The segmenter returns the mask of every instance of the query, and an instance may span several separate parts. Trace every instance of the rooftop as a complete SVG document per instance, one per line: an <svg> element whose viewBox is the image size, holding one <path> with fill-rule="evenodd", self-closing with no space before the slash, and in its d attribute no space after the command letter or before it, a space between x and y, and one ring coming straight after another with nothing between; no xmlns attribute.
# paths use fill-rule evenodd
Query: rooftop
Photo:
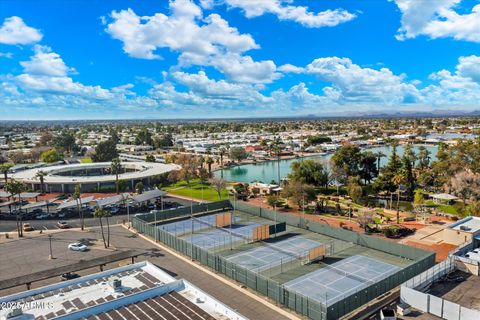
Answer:
<svg viewBox="0 0 480 320"><path fill-rule="evenodd" d="M456 230L463 231L471 233L475 233L479 231L480 231L480 218L471 216L460 220L448 226L450 228Z"/></svg>
<svg viewBox="0 0 480 320"><path fill-rule="evenodd" d="M182 319L245 319L240 315L194 286L185 280L177 280L151 263L142 262L79 278L0 298L0 303L10 304L21 307L22 313L10 319L62 319L68 317L68 319L123 319L174 319L180 314ZM11 308L0 310L0 320L14 310Z"/></svg>

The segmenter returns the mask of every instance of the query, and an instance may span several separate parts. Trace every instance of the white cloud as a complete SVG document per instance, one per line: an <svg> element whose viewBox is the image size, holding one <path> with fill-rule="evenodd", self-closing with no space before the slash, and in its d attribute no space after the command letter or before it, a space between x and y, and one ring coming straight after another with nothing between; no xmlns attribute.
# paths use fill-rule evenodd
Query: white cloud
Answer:
<svg viewBox="0 0 480 320"><path fill-rule="evenodd" d="M420 35L425 35L434 39L436 38L451 37L458 40L462 40L474 42L480 42L480 4L473 6L470 13L462 14L457 12L463 0L389 0L395 2L402 13L401 26L398 31L397 39L402 40L416 37Z"/></svg>
<svg viewBox="0 0 480 320"><path fill-rule="evenodd" d="M428 77L437 83L428 86L421 90L424 102L433 105L454 105L467 107L476 106L478 109L478 101L480 101L480 75L477 62L480 61L480 57L476 56L470 56L468 57L460 57L454 72L447 70L442 70L433 73Z"/></svg>
<svg viewBox="0 0 480 320"><path fill-rule="evenodd" d="M35 45L34 50L34 55L30 57L30 60L20 62L23 68L24 73L17 76L16 79L21 87L28 91L32 91L50 93L76 95L94 99L109 99L112 95L109 91L98 86L88 86L75 81L67 75L76 71L67 66L59 55L46 46Z"/></svg>
<svg viewBox="0 0 480 320"><path fill-rule="evenodd" d="M38 75L53 76L58 77L65 76L69 73L74 72L74 69L67 67L63 60L61 59L60 55L52 51L50 47L45 46L35 45L34 50L35 54L31 57L29 61L24 61L20 62L20 63L24 69L24 72L33 75Z"/></svg>
<svg viewBox="0 0 480 320"><path fill-rule="evenodd" d="M0 57L2 57L10 59L13 57L13 53L9 52L0 52Z"/></svg>
<svg viewBox="0 0 480 320"><path fill-rule="evenodd" d="M278 66L278 71L280 71L286 73L302 73L306 70L304 68L300 67L290 64L285 64L279 67Z"/></svg>
<svg viewBox="0 0 480 320"><path fill-rule="evenodd" d="M293 1L287 0L264 0L260 1L256 0L226 0L222 1L217 1L217 3L221 3L225 2L229 7L235 8L239 8L243 10L247 18L257 17L268 13L276 15L279 20L293 21L310 28L329 27L350 21L357 17L356 15L345 10L341 9L327 10L316 13L309 11L308 7L291 5ZM202 4L205 8L211 8L214 1L211 0L207 1L203 1Z"/></svg>
<svg viewBox="0 0 480 320"><path fill-rule="evenodd" d="M40 31L34 28L27 26L21 18L16 16L11 16L13 17L6 18L3 24L0 28L0 43L4 44L13 45L23 45L35 43L40 41L43 36Z"/></svg>
<svg viewBox="0 0 480 320"><path fill-rule="evenodd" d="M472 56L460 57L459 59L459 63L457 66L457 71L460 76L469 78L476 82L480 83L480 56L470 55Z"/></svg>
<svg viewBox="0 0 480 320"><path fill-rule="evenodd" d="M202 20L202 13L200 8L190 1L186 0L179 0L170 2L171 16L160 13L151 16L139 16L131 9L111 12L112 22L107 25L106 31L114 38L124 42L124 51L132 57L148 59L152 59L161 57L154 52L160 48L167 48L191 56L198 57L193 61L206 59L210 56L219 54L225 51L232 52L242 52L259 47L249 34L240 34L236 28L230 27L226 21L216 14L211 14Z"/></svg>
<svg viewBox="0 0 480 320"><path fill-rule="evenodd" d="M158 49L164 48L179 53L178 62L180 67L187 67L192 65L207 66L213 66L226 75L230 80L242 82L263 83L271 82L279 77L274 62L270 60L256 62L249 56L244 55L245 51L260 48L251 35L241 33L220 16L212 13L203 19L201 8L188 0L178 0L170 2L170 8L171 14L168 16L162 13L158 13L152 16L139 17L132 9L111 12L112 22L107 25L106 31L114 38L123 42L123 49L129 56L145 59L161 59Z"/></svg>
<svg viewBox="0 0 480 320"><path fill-rule="evenodd" d="M237 82L252 83L269 83L281 77L281 75L277 72L275 63L271 60L255 61L249 56L243 56L236 54L226 54L212 59L211 64L213 66L222 72L230 79Z"/></svg>
<svg viewBox="0 0 480 320"><path fill-rule="evenodd" d="M375 102L385 104L390 104L413 103L419 100L418 91L413 84L405 83L405 75L395 75L387 68L382 68L378 70L369 68L363 68L355 64L349 58L329 57L316 59L306 67L306 72L315 75L324 81L330 82L332 86L328 86L323 89L325 95L335 101L342 103L369 102Z"/></svg>

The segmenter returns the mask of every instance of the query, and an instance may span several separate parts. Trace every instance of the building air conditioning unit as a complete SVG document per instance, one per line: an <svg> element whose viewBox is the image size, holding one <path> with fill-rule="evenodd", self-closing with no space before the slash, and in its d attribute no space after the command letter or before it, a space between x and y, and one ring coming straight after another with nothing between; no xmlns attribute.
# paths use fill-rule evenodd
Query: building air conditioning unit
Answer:
<svg viewBox="0 0 480 320"><path fill-rule="evenodd" d="M11 319L22 315L23 313L21 308L15 308L8 312L5 319Z"/></svg>
<svg viewBox="0 0 480 320"><path fill-rule="evenodd" d="M110 286L115 290L113 291L121 291L122 289L122 285L121 280L117 278L114 278L109 281Z"/></svg>

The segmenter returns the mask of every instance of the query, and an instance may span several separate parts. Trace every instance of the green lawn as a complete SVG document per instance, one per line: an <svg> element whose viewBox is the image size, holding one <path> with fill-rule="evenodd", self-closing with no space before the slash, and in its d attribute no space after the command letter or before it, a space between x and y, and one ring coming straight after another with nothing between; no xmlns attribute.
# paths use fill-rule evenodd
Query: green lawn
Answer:
<svg viewBox="0 0 480 320"><path fill-rule="evenodd" d="M83 163L91 163L93 162L91 158L89 157L84 158L80 159L80 162Z"/></svg>
<svg viewBox="0 0 480 320"><path fill-rule="evenodd" d="M431 208L435 208L445 213L459 216L463 216L463 214L457 211L457 209L452 205L447 205L437 204L432 201L434 200L428 200L426 203L426 207Z"/></svg>
<svg viewBox="0 0 480 320"><path fill-rule="evenodd" d="M189 187L184 180L170 185L163 188L162 189L172 194L198 199L202 199L202 186L203 188L203 200L212 201L218 201L219 199L217 192L207 183L202 183L198 180L192 180ZM221 195L223 200L228 198L228 190L223 190Z"/></svg>

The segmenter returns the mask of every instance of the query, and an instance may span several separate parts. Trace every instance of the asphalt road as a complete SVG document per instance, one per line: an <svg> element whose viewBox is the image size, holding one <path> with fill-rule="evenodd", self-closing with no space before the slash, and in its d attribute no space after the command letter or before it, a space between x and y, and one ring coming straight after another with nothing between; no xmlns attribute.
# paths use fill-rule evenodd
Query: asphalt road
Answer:
<svg viewBox="0 0 480 320"><path fill-rule="evenodd" d="M81 227L81 220L78 218L73 218L65 219L57 218L59 219L37 220L25 220L21 223L29 223L35 230L46 229L57 229L56 225L58 221L67 221L70 226L74 228ZM16 231L16 220L0 220L0 232L9 232ZM171 202L175 202L181 205L185 206L189 206L190 202L186 200L178 198L170 197L165 197L165 201ZM125 214L120 215L115 215L110 218L112 224L123 221L123 220L127 221L129 217ZM85 218L85 226L88 227L99 226L99 220L95 218ZM137 212L136 212L131 214L132 217Z"/></svg>

